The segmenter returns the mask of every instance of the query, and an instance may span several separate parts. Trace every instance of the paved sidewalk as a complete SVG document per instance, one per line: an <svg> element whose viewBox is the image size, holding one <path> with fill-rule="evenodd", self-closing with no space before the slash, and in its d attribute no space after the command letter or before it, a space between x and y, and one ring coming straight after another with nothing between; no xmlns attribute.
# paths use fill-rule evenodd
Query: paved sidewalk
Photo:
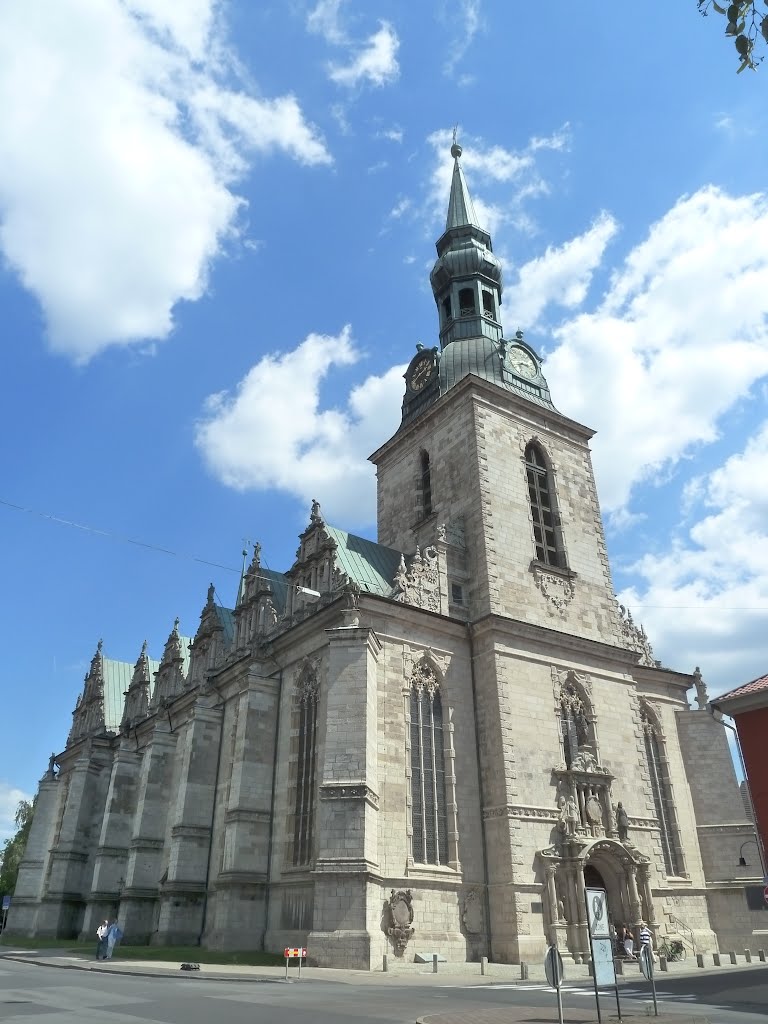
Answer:
<svg viewBox="0 0 768 1024"><path fill-rule="evenodd" d="M502 1008L478 1009L431 1014L418 1018L416 1024L542 1024L545 1014L541 1007L526 1007L518 1005L510 1005ZM645 1013L629 1012L622 1012L622 1021L634 1024L651 1020L656 1024L711 1024L710 1019L702 1015L680 1014L661 1014L657 1017L648 1018ZM594 1011L575 1009L564 1009L563 1017L565 1024L579 1024L596 1021ZM618 1022L616 1015L603 1012L603 1022ZM552 1015L546 1014L547 1021L556 1021L557 1015L555 1010Z"/></svg>

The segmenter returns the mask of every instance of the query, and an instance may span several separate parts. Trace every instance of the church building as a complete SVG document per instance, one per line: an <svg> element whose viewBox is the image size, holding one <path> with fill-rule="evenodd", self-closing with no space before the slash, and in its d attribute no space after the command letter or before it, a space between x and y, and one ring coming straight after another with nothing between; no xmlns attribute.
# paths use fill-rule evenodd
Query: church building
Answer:
<svg viewBox="0 0 768 1024"><path fill-rule="evenodd" d="M488 233L479 226L455 145L448 213L431 278L439 319L438 344L418 347L406 371L401 425L372 455L378 486L378 543L330 524L314 501L293 565L282 574L264 568L257 544L233 609L222 608L212 584L194 638L181 635L176 621L158 662L143 647L134 667L111 659L98 642L65 745L40 782L34 819L7 925L12 935L92 938L101 919L117 915L128 942L274 950L305 944L312 964L366 969L381 966L383 954L411 961L421 951L437 951L451 961L489 959L505 963L540 960L551 942L577 963L589 956L584 887L602 886L614 925L649 925L657 942L674 937L696 952L750 948L765 915L748 907L739 847L753 836L722 726L710 713L702 675L669 669L655 659L649 639L614 594L589 446L593 432L555 407L538 356L520 333L506 339L501 324L502 270Z"/></svg>

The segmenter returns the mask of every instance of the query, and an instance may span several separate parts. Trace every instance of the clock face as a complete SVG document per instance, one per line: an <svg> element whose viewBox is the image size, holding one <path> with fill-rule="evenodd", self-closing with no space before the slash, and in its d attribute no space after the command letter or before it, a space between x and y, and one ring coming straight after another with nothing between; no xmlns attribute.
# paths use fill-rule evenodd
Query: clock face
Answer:
<svg viewBox="0 0 768 1024"><path fill-rule="evenodd" d="M416 362L412 370L409 384L412 391L420 391L428 381L432 373L433 365L433 361L431 356L425 356Z"/></svg>
<svg viewBox="0 0 768 1024"><path fill-rule="evenodd" d="M507 360L509 365L514 372L522 376L529 377L535 376L537 371L536 365L533 360L523 348L515 347L508 351Z"/></svg>

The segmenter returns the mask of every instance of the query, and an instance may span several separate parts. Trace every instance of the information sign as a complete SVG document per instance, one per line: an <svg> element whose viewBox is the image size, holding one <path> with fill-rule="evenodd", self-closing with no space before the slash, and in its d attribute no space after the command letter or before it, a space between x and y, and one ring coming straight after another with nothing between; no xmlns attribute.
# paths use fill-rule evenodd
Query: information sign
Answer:
<svg viewBox="0 0 768 1024"><path fill-rule="evenodd" d="M291 947L293 948L286 947L284 950L284 956L286 959L299 958L306 958L307 954L307 950L306 947Z"/></svg>
<svg viewBox="0 0 768 1024"><path fill-rule="evenodd" d="M586 900L590 934L592 938L611 938L611 930L607 910L606 894L604 889L586 888Z"/></svg>
<svg viewBox="0 0 768 1024"><path fill-rule="evenodd" d="M2 900L2 905L1 910L6 911L10 908L11 904L11 895L3 895Z"/></svg>
<svg viewBox="0 0 768 1024"><path fill-rule="evenodd" d="M598 986L615 986L616 982L614 959L613 941L609 938L592 938L592 957L595 981Z"/></svg>

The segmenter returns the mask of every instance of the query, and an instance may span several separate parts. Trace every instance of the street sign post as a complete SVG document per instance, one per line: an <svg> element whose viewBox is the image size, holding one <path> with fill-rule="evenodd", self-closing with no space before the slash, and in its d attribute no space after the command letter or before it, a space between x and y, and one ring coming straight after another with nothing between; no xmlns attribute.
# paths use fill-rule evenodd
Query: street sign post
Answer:
<svg viewBox="0 0 768 1024"><path fill-rule="evenodd" d="M602 1024L599 996L599 985L613 986L615 990L618 1020L622 1021L621 1009L613 956L613 938L607 908L605 889L585 888L585 895L594 987L598 1020L598 1024Z"/></svg>
<svg viewBox="0 0 768 1024"><path fill-rule="evenodd" d="M288 973L289 961L292 959L298 959L298 980L300 980L301 974L301 968L302 960L307 957L307 947L285 947L284 950L286 978L288 981Z"/></svg>
<svg viewBox="0 0 768 1024"><path fill-rule="evenodd" d="M564 978L564 968L562 958L556 945L550 945L545 958L545 972L546 978L550 986L556 990L559 1024L563 1024L563 1014L561 988L562 982Z"/></svg>
<svg viewBox="0 0 768 1024"><path fill-rule="evenodd" d="M0 932L4 933L6 925L8 911L11 904L11 895L2 895L2 927L0 928Z"/></svg>
<svg viewBox="0 0 768 1024"><path fill-rule="evenodd" d="M651 984L655 1016L658 1016L658 1010L654 974L654 962L651 947L649 943L641 944L639 954L640 968L643 975Z"/></svg>

